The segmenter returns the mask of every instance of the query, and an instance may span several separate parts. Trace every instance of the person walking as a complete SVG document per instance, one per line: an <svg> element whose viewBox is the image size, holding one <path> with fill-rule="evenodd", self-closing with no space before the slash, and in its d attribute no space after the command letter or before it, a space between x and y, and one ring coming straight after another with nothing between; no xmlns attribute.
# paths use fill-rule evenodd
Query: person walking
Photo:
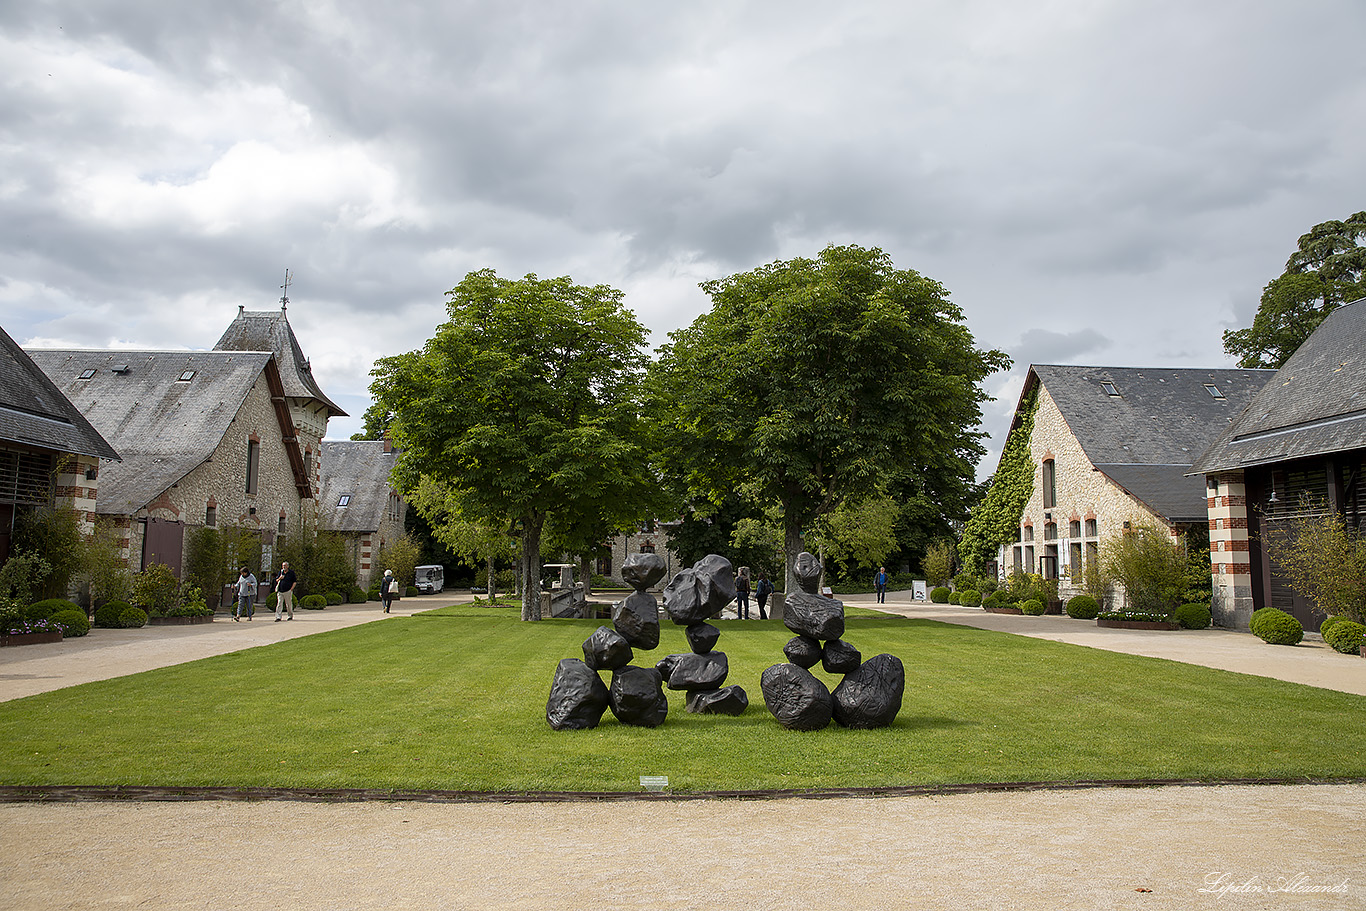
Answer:
<svg viewBox="0 0 1366 911"><path fill-rule="evenodd" d="M281 563L281 569L274 581L273 588L277 595L277 599L275 611L275 622L281 622L282 614L287 611L289 620L293 620L293 594L297 578L287 561Z"/></svg>
<svg viewBox="0 0 1366 911"><path fill-rule="evenodd" d="M878 572L875 576L874 580L877 597L877 603L885 603L885 596L888 577L885 567L880 567Z"/></svg>
<svg viewBox="0 0 1366 911"><path fill-rule="evenodd" d="M234 621L239 622L243 614L249 622L254 614L254 603L258 588L258 582L255 576L250 571L248 567L242 566L236 585L237 595L237 604L233 616Z"/></svg>
<svg viewBox="0 0 1366 911"><path fill-rule="evenodd" d="M737 595L737 619L744 620L749 620L749 605L750 583L748 567L741 567L735 578L735 584Z"/></svg>
<svg viewBox="0 0 1366 911"><path fill-rule="evenodd" d="M383 612L389 613L394 596L394 591L396 584L392 569L386 569L381 584L380 591L383 608Z"/></svg>
<svg viewBox="0 0 1366 911"><path fill-rule="evenodd" d="M768 619L766 612L766 603L769 595L773 593L774 588L771 582L767 578L766 572L760 570L755 589L755 593L760 619L764 620Z"/></svg>

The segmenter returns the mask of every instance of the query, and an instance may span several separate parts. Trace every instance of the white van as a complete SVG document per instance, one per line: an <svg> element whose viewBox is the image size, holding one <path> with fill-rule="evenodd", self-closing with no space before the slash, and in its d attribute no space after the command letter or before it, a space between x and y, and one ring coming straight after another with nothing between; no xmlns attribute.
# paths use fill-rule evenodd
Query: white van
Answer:
<svg viewBox="0 0 1366 911"><path fill-rule="evenodd" d="M439 565L425 565L415 567L415 587L420 594L440 593L444 588L444 567Z"/></svg>

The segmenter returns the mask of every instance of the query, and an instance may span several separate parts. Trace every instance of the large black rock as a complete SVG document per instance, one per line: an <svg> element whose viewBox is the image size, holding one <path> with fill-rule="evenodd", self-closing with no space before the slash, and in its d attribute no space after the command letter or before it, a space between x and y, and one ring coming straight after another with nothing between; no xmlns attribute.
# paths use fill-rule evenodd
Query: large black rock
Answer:
<svg viewBox="0 0 1366 911"><path fill-rule="evenodd" d="M783 651L785 655L791 663L802 668L810 668L820 661L822 657L822 648L820 642L807 636L796 636L784 646Z"/></svg>
<svg viewBox="0 0 1366 911"><path fill-rule="evenodd" d="M713 554L705 557L693 566L678 573L664 590L664 608L673 622L685 626L701 622L718 613L737 597L732 564L726 558Z"/></svg>
<svg viewBox="0 0 1366 911"><path fill-rule="evenodd" d="M660 630L658 603L654 596L644 591L636 591L612 606L612 618L614 627L627 641L630 645L643 650L652 650L658 646Z"/></svg>
<svg viewBox="0 0 1366 911"><path fill-rule="evenodd" d="M728 658L724 652L711 651L704 654L688 653L666 656L656 666L671 690L707 690L720 688L728 675Z"/></svg>
<svg viewBox="0 0 1366 911"><path fill-rule="evenodd" d="M820 640L839 639L844 632L845 622L842 601L799 590L785 599L783 621L787 628L797 634Z"/></svg>
<svg viewBox="0 0 1366 911"><path fill-rule="evenodd" d="M822 667L827 673L836 674L848 674L857 670L861 662L861 653L849 643L842 639L832 639L825 642L821 657Z"/></svg>
<svg viewBox="0 0 1366 911"><path fill-rule="evenodd" d="M601 626L583 643L584 663L592 670L614 670L629 664L633 657L633 653L630 644L626 638L609 626Z"/></svg>
<svg viewBox="0 0 1366 911"><path fill-rule="evenodd" d="M717 690L690 691L686 699L686 710L691 713L714 714L721 714L737 716L744 713L748 706L749 701L744 689L737 685L733 685Z"/></svg>
<svg viewBox="0 0 1366 911"><path fill-rule="evenodd" d="M627 557L621 567L622 580L638 591L643 591L653 586L663 578L667 568L666 562L662 556L652 553L636 553Z"/></svg>
<svg viewBox="0 0 1366 911"><path fill-rule="evenodd" d="M578 659L567 658L560 661L555 674L546 708L546 719L554 730L589 729L596 727L609 704L609 690L597 673Z"/></svg>
<svg viewBox="0 0 1366 911"><path fill-rule="evenodd" d="M668 699L662 688L663 680L657 669L626 666L613 672L610 694L610 709L621 723L647 727L656 727L665 720L668 710Z"/></svg>
<svg viewBox="0 0 1366 911"><path fill-rule="evenodd" d="M833 709L832 697L825 685L807 670L792 664L779 664L769 668L761 675L761 689L768 709L782 726L790 730L811 731L823 729L831 720Z"/></svg>
<svg viewBox="0 0 1366 911"><path fill-rule="evenodd" d="M687 626L684 631L692 652L699 654L704 654L712 650L719 639L720 633L719 629L706 623L696 623Z"/></svg>
<svg viewBox="0 0 1366 911"><path fill-rule="evenodd" d="M871 658L855 671L845 676L832 693L834 721L847 728L866 729L891 725L900 709L905 685L904 668L899 658L889 654L880 654Z"/></svg>

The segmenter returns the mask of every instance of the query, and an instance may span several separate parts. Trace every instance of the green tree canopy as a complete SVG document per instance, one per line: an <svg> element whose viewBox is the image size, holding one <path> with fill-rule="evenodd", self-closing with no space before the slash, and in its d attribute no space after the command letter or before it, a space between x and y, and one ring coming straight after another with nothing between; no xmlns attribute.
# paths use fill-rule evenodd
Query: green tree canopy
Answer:
<svg viewBox="0 0 1366 911"><path fill-rule="evenodd" d="M897 472L914 473L937 487L931 494L960 499L981 453L980 403L987 398L980 384L990 373L1010 366L1003 352L979 350L943 286L911 270L897 270L882 250L831 246L816 257L777 262L702 285L714 307L688 327L672 333L651 373L659 403L666 465L687 491L719 503L741 489L761 506L781 505L787 575L812 523L845 502L854 504L881 491Z"/></svg>
<svg viewBox="0 0 1366 911"><path fill-rule="evenodd" d="M1252 327L1224 332L1224 352L1239 359L1238 366L1248 368L1280 368L1326 317L1341 304L1366 296L1366 247L1361 244L1366 235L1366 214L1364 210L1342 221L1332 220L1315 226L1298 240L1297 249L1288 260L1284 273L1266 285Z"/></svg>
<svg viewBox="0 0 1366 911"><path fill-rule="evenodd" d="M595 514L622 515L649 511L642 503L654 486L638 411L646 331L623 305L621 292L606 286L580 287L566 277L542 280L531 274L514 282L485 269L468 274L448 295L448 319L421 350L379 360L373 372L372 392L379 412L390 416L389 428L399 452L395 481L405 492L414 489L423 473L449 486L463 517L505 525L522 537L523 619L539 619L540 543L547 517L553 512L564 526L582 526Z"/></svg>

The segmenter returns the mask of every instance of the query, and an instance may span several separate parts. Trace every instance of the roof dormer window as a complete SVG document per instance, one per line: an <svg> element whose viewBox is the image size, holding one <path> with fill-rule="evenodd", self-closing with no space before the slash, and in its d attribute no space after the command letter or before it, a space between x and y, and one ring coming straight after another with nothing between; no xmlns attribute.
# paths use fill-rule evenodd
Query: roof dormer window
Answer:
<svg viewBox="0 0 1366 911"><path fill-rule="evenodd" d="M1106 381L1101 381L1100 385L1105 394L1111 397L1119 397L1120 394L1117 388L1112 382Z"/></svg>
<svg viewBox="0 0 1366 911"><path fill-rule="evenodd" d="M93 378L97 371L93 368L88 368L79 375L78 379L85 380Z"/></svg>
<svg viewBox="0 0 1366 911"><path fill-rule="evenodd" d="M1224 393L1215 384L1204 384L1204 388L1209 392L1211 396L1217 399L1224 399L1225 397Z"/></svg>
<svg viewBox="0 0 1366 911"><path fill-rule="evenodd" d="M111 369L115 374L124 375L130 373L130 365L126 364L113 365Z"/></svg>

